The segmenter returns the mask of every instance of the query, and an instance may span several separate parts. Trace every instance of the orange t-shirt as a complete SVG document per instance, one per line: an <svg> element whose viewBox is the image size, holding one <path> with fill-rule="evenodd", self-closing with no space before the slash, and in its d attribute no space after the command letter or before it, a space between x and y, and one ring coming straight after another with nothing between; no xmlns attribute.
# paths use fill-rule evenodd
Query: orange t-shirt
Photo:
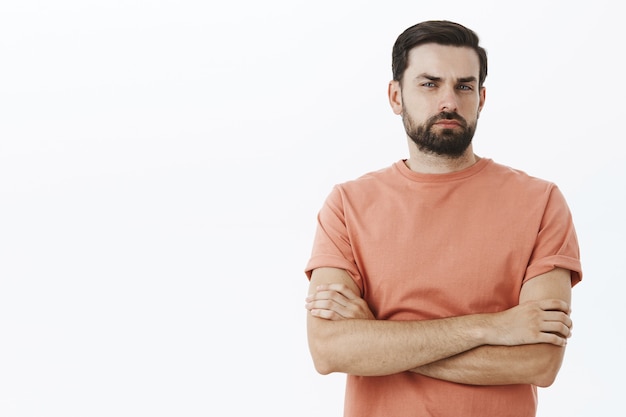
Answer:
<svg viewBox="0 0 626 417"><path fill-rule="evenodd" d="M528 280L558 267L572 271L572 286L580 281L582 276L577 238L567 203L555 185L486 159L481 159L465 170L447 174L421 174L412 172L402 160L387 168L334 187L318 215L318 226L311 256L305 271L309 277L314 268L333 267L345 269L351 275L378 320L421 320L506 310L518 304L521 287ZM379 377L361 377L348 375L345 402L345 417L404 416L517 416L536 416L536 387L530 385L474 386L448 382L409 372Z"/></svg>

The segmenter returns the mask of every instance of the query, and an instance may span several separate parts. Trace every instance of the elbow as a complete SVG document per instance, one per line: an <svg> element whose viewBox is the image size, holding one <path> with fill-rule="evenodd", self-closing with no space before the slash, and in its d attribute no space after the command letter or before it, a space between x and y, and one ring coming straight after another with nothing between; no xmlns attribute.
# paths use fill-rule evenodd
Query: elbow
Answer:
<svg viewBox="0 0 626 417"><path fill-rule="evenodd" d="M327 375L334 372L338 371L336 364L330 359L332 355L328 350L329 349L324 347L324 343L309 341L309 348L313 362L314 367L317 372L322 375Z"/></svg>
<svg viewBox="0 0 626 417"><path fill-rule="evenodd" d="M537 374L535 383L534 384L539 387L546 388L552 385L555 381L561 366L562 358L556 358L551 361Z"/></svg>
<svg viewBox="0 0 626 417"><path fill-rule="evenodd" d="M557 372L544 372L540 375L538 375L534 384L535 385L539 387L546 388L552 385L556 379L557 373Z"/></svg>
<svg viewBox="0 0 626 417"><path fill-rule="evenodd" d="M308 327L308 346L315 370L320 374L325 375L335 372L342 372L340 353L341 349L338 345L340 337L339 338L340 331L338 332L333 322L312 318Z"/></svg>
<svg viewBox="0 0 626 417"><path fill-rule="evenodd" d="M319 374L323 375L327 375L333 372L334 372L334 370L332 366L328 363L324 361L314 359L314 365L315 369Z"/></svg>
<svg viewBox="0 0 626 417"><path fill-rule="evenodd" d="M552 385L555 381L562 364L564 348L550 347L550 354L543 356L542 360L537 363L539 365L534 373L533 384L539 387L546 388Z"/></svg>

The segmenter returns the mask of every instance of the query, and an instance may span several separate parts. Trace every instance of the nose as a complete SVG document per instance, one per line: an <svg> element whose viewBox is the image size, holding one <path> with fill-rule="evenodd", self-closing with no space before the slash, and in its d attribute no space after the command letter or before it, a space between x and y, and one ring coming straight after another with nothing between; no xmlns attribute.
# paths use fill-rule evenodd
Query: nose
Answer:
<svg viewBox="0 0 626 417"><path fill-rule="evenodd" d="M453 88L444 88L441 90L441 94L439 102L439 111L442 112L444 111L449 112L455 112L458 110L458 106L456 94L456 90Z"/></svg>

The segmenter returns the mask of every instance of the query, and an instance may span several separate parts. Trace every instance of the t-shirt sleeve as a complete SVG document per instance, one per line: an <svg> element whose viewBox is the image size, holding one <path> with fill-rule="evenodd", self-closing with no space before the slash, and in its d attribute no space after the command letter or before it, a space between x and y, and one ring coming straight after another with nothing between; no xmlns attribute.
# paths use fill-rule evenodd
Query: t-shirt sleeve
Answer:
<svg viewBox="0 0 626 417"><path fill-rule="evenodd" d="M357 267L348 231L348 223L344 206L344 198L339 185L335 186L327 198L317 217L317 226L311 256L305 268L305 272L309 280L314 269L324 267L332 267L346 270L352 277L358 287L362 290L362 282L360 273Z"/></svg>
<svg viewBox="0 0 626 417"><path fill-rule="evenodd" d="M524 282L539 275L546 273L555 268L563 268L571 271L572 287L582 280L582 273L578 241L571 213L563 195L557 187L553 186L550 190L537 237L525 276Z"/></svg>

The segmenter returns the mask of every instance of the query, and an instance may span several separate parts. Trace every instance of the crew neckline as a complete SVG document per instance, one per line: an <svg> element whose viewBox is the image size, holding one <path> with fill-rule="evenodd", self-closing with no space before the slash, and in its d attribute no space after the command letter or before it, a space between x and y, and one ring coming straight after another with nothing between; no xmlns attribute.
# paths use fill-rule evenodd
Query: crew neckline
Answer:
<svg viewBox="0 0 626 417"><path fill-rule="evenodd" d="M401 159L394 164L395 166L403 176L413 181L420 182L432 182L430 183L453 181L470 177L481 171L493 161L488 158L481 158L474 164L462 170L448 173L438 174L419 173L411 170L406 164L406 159Z"/></svg>

